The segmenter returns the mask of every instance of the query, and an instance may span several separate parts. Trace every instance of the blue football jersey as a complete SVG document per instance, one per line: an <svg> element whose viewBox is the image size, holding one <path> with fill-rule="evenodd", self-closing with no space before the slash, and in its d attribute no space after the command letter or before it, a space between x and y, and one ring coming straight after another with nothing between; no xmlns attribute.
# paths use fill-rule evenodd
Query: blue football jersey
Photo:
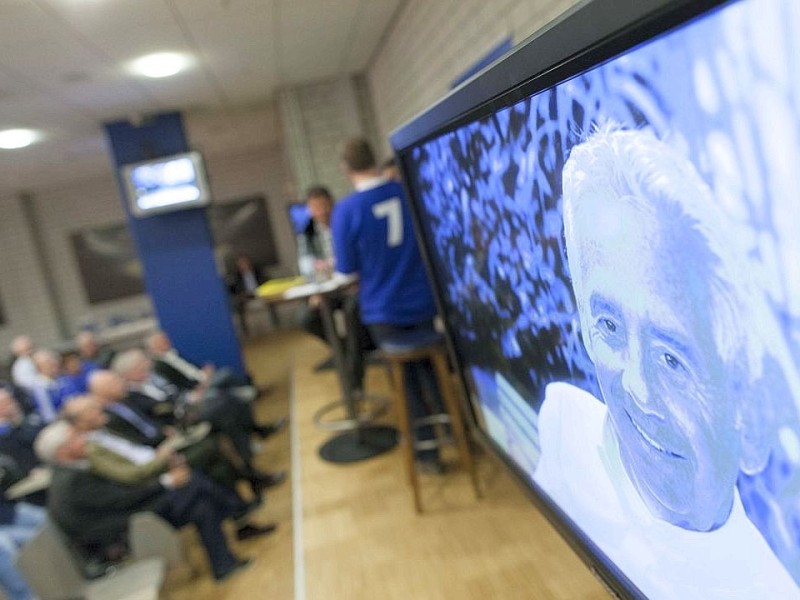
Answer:
<svg viewBox="0 0 800 600"><path fill-rule="evenodd" d="M386 182L375 187L354 193L336 204L332 216L332 230L337 271L344 273L358 273L360 278L360 300L362 321L367 324L383 323L395 325L409 325L433 318L436 312L435 305L414 233L412 219L401 185L394 182Z"/></svg>

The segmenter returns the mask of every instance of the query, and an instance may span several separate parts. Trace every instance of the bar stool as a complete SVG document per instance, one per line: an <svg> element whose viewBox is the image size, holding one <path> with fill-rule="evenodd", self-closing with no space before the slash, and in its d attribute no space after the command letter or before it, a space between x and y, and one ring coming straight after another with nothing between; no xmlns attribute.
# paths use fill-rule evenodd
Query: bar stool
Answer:
<svg viewBox="0 0 800 600"><path fill-rule="evenodd" d="M463 421L448 367L444 342L443 338L436 332L423 330L404 333L380 343L380 349L391 370L393 383L394 404L397 412L407 474L412 487L416 512L421 513L420 489L417 470L415 466L415 449L428 449L439 445L437 440L426 441L415 443L414 431L417 427L436 424L449 424L463 466L469 471L476 497L480 499L480 491L475 467L468 444ZM431 361L446 413L428 416L413 423L409 413L405 389L405 368L407 364L426 360Z"/></svg>

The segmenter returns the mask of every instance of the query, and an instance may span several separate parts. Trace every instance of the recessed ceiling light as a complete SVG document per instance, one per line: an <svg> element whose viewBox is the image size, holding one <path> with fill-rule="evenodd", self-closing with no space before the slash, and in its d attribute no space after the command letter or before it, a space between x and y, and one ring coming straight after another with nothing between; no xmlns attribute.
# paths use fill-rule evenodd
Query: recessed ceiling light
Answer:
<svg viewBox="0 0 800 600"><path fill-rule="evenodd" d="M130 65L131 70L136 73L151 78L160 78L172 76L185 69L189 63L189 59L184 55L176 53L166 52L147 55L134 60Z"/></svg>
<svg viewBox="0 0 800 600"><path fill-rule="evenodd" d="M5 149L17 149L26 147L38 140L41 136L37 131L26 129L9 129L0 131L0 148Z"/></svg>

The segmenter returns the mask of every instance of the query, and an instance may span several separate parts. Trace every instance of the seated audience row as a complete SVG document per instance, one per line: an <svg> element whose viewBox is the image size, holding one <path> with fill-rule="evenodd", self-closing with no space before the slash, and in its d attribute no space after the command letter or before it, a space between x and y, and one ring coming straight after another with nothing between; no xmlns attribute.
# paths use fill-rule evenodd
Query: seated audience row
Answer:
<svg viewBox="0 0 800 600"><path fill-rule="evenodd" d="M286 472L264 473L252 466L254 442L280 431L287 421L258 425L253 417L252 402L260 393L247 378L238 378L227 369L198 368L179 356L163 332L158 332L148 340L153 358L138 348L95 360L101 353L92 334L78 336L79 351L60 355L45 349L36 349L28 336L19 336L12 345L17 358L12 371L16 384L0 383L0 492L38 467L38 457L54 466L53 481L46 497L43 492L26 498L26 502L14 504L0 495L0 586L12 600L34 597L14 565L17 550L36 533L45 516L45 502L51 519L64 531L78 555L98 565L124 556L128 517L136 511L151 510L176 526L195 523L208 554L215 579L221 579L248 563L233 556L219 524L229 517L237 523L236 536L242 540L272 532L276 526L249 524L246 516L262 503L263 490L285 481ZM207 436L175 443L186 429L207 421ZM248 482L253 493L243 498L236 485L241 481ZM33 377L26 368L33 365Z"/></svg>

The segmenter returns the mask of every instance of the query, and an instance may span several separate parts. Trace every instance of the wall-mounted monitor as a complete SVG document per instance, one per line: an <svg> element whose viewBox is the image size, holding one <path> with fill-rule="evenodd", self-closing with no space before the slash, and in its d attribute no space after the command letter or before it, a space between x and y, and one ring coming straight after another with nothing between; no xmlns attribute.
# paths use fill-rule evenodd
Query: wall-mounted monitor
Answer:
<svg viewBox="0 0 800 600"><path fill-rule="evenodd" d="M121 174L127 195L131 213L138 218L146 217L157 214L205 206L211 201L211 194L202 157L199 152L193 151L127 165L121 167Z"/></svg>
<svg viewBox="0 0 800 600"><path fill-rule="evenodd" d="M800 4L794 0L683 1L647 0L595 0L581 5L391 136L404 173L419 237L478 433L512 470L564 536L619 596L662 599L800 598L800 130Z"/></svg>

